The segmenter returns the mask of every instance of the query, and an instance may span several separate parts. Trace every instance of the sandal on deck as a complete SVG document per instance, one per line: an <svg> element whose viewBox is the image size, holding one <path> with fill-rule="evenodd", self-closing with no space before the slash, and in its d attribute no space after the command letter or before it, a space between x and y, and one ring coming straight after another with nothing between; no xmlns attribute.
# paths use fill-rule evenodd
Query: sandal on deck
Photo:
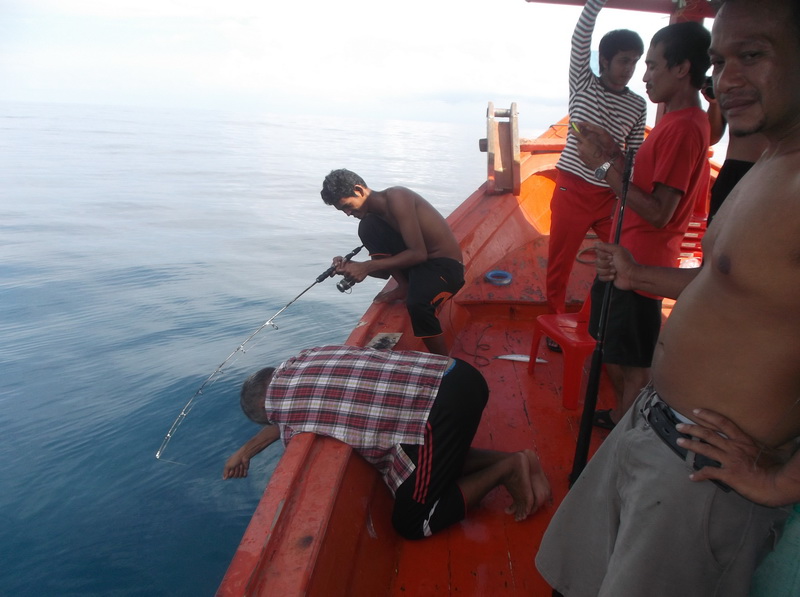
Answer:
<svg viewBox="0 0 800 597"><path fill-rule="evenodd" d="M593 418L593 425L597 427L609 430L613 430L616 424L611 418L611 409L607 409L605 410L599 410L595 411Z"/></svg>
<svg viewBox="0 0 800 597"><path fill-rule="evenodd" d="M545 342L548 349L553 352L560 353L563 351L559 344L549 337L545 337Z"/></svg>

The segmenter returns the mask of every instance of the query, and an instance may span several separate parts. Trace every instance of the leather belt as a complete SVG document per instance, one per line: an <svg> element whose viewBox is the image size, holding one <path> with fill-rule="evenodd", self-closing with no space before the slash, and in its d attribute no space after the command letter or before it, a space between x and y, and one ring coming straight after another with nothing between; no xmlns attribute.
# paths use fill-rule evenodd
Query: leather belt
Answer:
<svg viewBox="0 0 800 597"><path fill-rule="evenodd" d="M659 399L654 399L643 411L644 416L657 435L661 438L663 442L686 462L689 450L677 444L677 439L682 438L692 441L698 441L687 434L681 433L675 428L679 422L672 410L667 404ZM720 462L695 452L692 464L694 470L699 470L705 466L722 467ZM723 490L728 492L732 489L724 483L716 480L710 480Z"/></svg>

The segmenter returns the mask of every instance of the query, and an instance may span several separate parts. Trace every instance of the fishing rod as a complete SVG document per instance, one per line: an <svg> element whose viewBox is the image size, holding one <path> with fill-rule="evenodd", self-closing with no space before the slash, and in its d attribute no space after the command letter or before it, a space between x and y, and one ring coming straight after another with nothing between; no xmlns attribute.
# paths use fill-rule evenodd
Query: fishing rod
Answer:
<svg viewBox="0 0 800 597"><path fill-rule="evenodd" d="M572 469L569 479L571 487L586 466L593 425L593 421L599 389L600 376L602 367L604 343L610 307L612 290L614 286L613 280L605 283L597 331L597 341L593 352L585 396L583 409ZM619 209L615 229L613 242L618 245L620 240L624 213L631 174L634 154L633 149L628 149L626 154L622 180L622 192L619 201Z"/></svg>
<svg viewBox="0 0 800 597"><path fill-rule="evenodd" d="M203 390L220 376L223 368L240 352L244 352L245 345L253 339L261 330L270 325L275 329L279 328L273 321L290 306L315 285L334 275L336 266L332 265L318 276L313 282L278 311L258 328L228 356L200 386L180 412L165 436L160 447L155 455L156 459L177 464L181 463L162 459L162 455L167 446L177 429L192 409L197 398L203 394ZM349 253L343 259L344 263L350 260L364 248L362 244Z"/></svg>

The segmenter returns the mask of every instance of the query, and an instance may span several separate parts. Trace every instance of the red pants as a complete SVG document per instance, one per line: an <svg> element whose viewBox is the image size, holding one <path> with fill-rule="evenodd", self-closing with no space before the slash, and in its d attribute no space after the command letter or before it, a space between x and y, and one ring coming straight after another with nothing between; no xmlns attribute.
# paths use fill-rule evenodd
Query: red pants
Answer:
<svg viewBox="0 0 800 597"><path fill-rule="evenodd" d="M594 185L573 174L558 170L555 189L551 201L551 222L546 283L547 302L551 312L558 313L565 312L566 289L577 253L587 233L591 228L597 235L599 240L606 242L610 239L612 218L616 200L615 193L608 188Z"/></svg>

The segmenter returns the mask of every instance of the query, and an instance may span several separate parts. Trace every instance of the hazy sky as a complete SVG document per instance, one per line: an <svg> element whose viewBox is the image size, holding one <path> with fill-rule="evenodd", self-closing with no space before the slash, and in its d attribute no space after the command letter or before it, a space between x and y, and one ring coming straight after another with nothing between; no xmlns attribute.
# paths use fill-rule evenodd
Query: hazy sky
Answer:
<svg viewBox="0 0 800 597"><path fill-rule="evenodd" d="M533 4L520 0L405 0L401 2L363 0L0 0L0 100L71 102L144 106L216 108L281 113L339 114L468 122L483 118L488 100L500 108L518 102L523 129L547 124L566 113L568 42L580 10L575 7ZM599 20L594 41L594 49L603 32L622 27L636 29L647 43L656 30L667 24L667 16L604 9ZM630 86L642 94L642 61Z"/></svg>

